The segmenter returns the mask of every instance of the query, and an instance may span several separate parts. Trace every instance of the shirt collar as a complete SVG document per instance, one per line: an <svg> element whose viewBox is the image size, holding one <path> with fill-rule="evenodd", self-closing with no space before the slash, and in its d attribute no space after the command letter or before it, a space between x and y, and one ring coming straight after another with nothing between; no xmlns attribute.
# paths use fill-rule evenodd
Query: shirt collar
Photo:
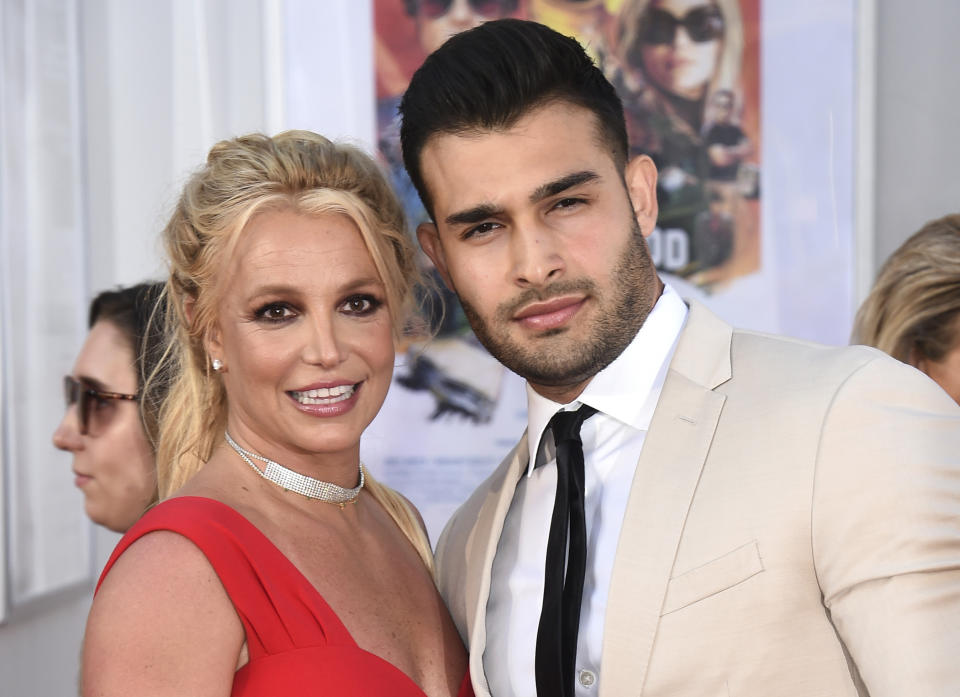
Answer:
<svg viewBox="0 0 960 697"><path fill-rule="evenodd" d="M687 306L671 286L665 284L663 292L634 338L615 360L592 378L576 401L562 405L540 395L527 384L528 412L528 443L529 453L528 476L533 470L541 438L552 416L560 409L572 410L584 403L628 426L641 430L647 430L657 399L648 399L653 391L657 397L665 379L667 369L688 312Z"/></svg>

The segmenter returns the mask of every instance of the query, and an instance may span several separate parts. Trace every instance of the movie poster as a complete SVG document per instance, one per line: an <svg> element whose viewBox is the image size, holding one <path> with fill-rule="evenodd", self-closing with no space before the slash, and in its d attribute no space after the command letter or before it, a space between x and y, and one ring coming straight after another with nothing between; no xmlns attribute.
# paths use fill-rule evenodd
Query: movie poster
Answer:
<svg viewBox="0 0 960 697"><path fill-rule="evenodd" d="M761 267L759 0L374 0L378 151L408 214L412 232L427 216L402 165L397 108L410 77L425 57L451 35L500 16L533 19L579 39L618 90L623 101L632 154L648 154L658 166L659 225L648 240L655 263L667 279L701 298L722 292L740 278L756 273ZM409 347L398 366L388 401L365 439L365 449L386 482L407 493L423 513L434 540L449 514L490 473L525 429L525 394L522 381L499 365L476 341L457 302L436 278L447 311L434 317L439 330L432 342ZM421 258L425 271L431 272L428 259Z"/></svg>

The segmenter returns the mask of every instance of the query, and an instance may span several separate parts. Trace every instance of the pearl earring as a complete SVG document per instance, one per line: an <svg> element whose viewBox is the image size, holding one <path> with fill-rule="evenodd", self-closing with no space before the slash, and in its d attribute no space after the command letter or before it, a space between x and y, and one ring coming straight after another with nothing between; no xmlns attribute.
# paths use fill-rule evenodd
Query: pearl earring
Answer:
<svg viewBox="0 0 960 697"><path fill-rule="evenodd" d="M223 367L223 362L218 358L213 358L211 363L214 371L217 372L221 371Z"/></svg>

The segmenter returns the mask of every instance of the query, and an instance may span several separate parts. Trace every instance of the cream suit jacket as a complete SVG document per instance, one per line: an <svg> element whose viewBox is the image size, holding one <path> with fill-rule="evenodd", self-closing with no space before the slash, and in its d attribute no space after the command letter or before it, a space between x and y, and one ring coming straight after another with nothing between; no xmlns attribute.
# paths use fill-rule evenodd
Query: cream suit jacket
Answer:
<svg viewBox="0 0 960 697"><path fill-rule="evenodd" d="M876 351L861 347L832 348L734 329L693 303L636 468L610 583L598 687L599 697L929 697L960 696L960 408L928 378ZM470 653L470 668L477 697L489 695L482 658L489 631L484 619L493 559L515 487L528 462L526 435L503 463L455 514L438 542L438 584Z"/></svg>

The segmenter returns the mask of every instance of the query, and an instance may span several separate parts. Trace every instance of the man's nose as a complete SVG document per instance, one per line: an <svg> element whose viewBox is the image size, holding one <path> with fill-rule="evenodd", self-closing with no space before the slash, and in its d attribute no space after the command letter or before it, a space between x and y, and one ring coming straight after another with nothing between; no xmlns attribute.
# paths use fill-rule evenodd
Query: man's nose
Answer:
<svg viewBox="0 0 960 697"><path fill-rule="evenodd" d="M511 239L511 251L513 258L513 270L514 282L522 286L541 286L560 277L563 273L565 266L557 233L540 224L531 224L516 228Z"/></svg>

